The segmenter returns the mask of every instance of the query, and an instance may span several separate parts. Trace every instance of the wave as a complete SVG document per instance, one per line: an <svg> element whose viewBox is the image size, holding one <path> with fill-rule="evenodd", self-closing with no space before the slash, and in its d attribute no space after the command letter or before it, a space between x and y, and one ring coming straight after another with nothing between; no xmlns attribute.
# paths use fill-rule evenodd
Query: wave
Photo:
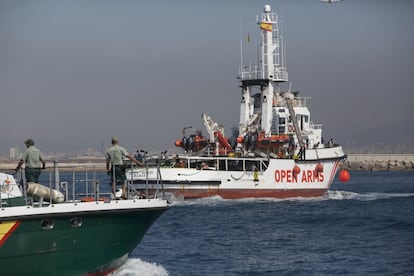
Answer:
<svg viewBox="0 0 414 276"><path fill-rule="evenodd" d="M259 198L252 198L230 199L225 199L219 196L214 196L210 197L195 199L189 199L185 200L181 198L177 198L169 199L171 204L177 206L190 206L194 205L209 206L214 206L219 204L221 205L225 204L242 203L251 203L270 202L274 202L297 201L305 201L303 202L316 201L325 200L325 197L306 197L284 198L265 198L267 197Z"/></svg>
<svg viewBox="0 0 414 276"><path fill-rule="evenodd" d="M152 263L146 262L138 258L129 258L125 264L115 271L112 275L119 276L167 276L169 275L166 269L161 265L155 264L157 263Z"/></svg>
<svg viewBox="0 0 414 276"><path fill-rule="evenodd" d="M326 199L333 200L352 200L369 201L381 199L397 198L406 197L413 197L414 193L358 193L346 191L328 191L327 195L325 197Z"/></svg>
<svg viewBox="0 0 414 276"><path fill-rule="evenodd" d="M327 195L320 197L300 197L280 199L276 198L254 198L232 199L224 199L219 196L214 196L205 198L184 200L183 198L174 198L170 199L171 205L182 206L200 205L203 206L214 206L218 204L235 203L233 202L247 203L270 202L282 202L286 201L291 202L310 202L332 200L350 200L369 201L383 199L395 198L410 197L414 197L414 193L361 193L346 191L328 191Z"/></svg>
<svg viewBox="0 0 414 276"><path fill-rule="evenodd" d="M179 198L175 197L168 199L171 204L171 205L182 206L201 205L212 206L216 205L218 203L229 201L219 196L211 196L213 197L209 197L194 199L189 199L185 200L181 197Z"/></svg>

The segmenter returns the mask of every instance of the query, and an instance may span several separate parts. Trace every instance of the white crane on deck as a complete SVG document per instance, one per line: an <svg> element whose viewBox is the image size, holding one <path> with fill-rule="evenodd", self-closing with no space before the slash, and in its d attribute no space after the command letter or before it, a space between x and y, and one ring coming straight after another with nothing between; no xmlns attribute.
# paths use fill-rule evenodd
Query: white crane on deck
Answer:
<svg viewBox="0 0 414 276"><path fill-rule="evenodd" d="M209 115L203 113L202 115L203 123L206 129L209 134L211 142L215 142L217 145L217 150L219 147L218 145L220 145L228 151L233 150L232 146L230 144L225 136L224 131L224 127L213 120L212 119Z"/></svg>

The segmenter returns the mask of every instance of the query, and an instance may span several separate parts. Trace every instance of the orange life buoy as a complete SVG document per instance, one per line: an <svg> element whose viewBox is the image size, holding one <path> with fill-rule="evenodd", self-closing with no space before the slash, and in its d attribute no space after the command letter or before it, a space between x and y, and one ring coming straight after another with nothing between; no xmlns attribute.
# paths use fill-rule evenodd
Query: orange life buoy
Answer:
<svg viewBox="0 0 414 276"><path fill-rule="evenodd" d="M290 132L294 132L294 128L293 125L289 125L288 128L289 133Z"/></svg>
<svg viewBox="0 0 414 276"><path fill-rule="evenodd" d="M81 202L92 202L97 200L93 197L83 197L85 198L81 198ZM105 201L105 198L99 198L99 201Z"/></svg>

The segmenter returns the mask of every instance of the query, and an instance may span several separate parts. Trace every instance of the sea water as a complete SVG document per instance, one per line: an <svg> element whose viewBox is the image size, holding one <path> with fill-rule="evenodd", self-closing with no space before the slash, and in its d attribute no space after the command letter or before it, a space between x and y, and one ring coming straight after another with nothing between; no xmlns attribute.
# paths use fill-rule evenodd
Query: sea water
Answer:
<svg viewBox="0 0 414 276"><path fill-rule="evenodd" d="M113 275L142 275L146 276L183 275L354 275L414 275L414 172L351 172L351 180L345 184L335 180L330 192L324 197L309 199L298 198L282 200L272 199L259 199L225 200L217 197L185 201L175 200L171 208L162 215L149 230L142 241L132 253L126 264L116 271Z"/></svg>
<svg viewBox="0 0 414 276"><path fill-rule="evenodd" d="M118 270L117 275L366 275L370 274L389 275L414 275L414 172L351 172L351 180L346 184L335 181L328 195L322 198L310 199L299 198L286 200L264 199L224 200L220 198L213 198L174 202L172 208L163 214L147 233L143 240L134 251L125 265Z"/></svg>

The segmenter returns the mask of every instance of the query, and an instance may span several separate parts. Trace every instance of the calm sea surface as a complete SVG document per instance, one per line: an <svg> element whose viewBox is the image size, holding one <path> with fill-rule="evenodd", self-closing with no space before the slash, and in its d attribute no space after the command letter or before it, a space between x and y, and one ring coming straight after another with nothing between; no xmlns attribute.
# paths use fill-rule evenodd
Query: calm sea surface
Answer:
<svg viewBox="0 0 414 276"><path fill-rule="evenodd" d="M213 198L174 202L172 207L152 226L125 265L118 270L114 275L289 275L414 275L414 172L351 172L351 179L346 185L336 180L329 194L325 198L280 200L268 199L224 200L220 198Z"/></svg>

